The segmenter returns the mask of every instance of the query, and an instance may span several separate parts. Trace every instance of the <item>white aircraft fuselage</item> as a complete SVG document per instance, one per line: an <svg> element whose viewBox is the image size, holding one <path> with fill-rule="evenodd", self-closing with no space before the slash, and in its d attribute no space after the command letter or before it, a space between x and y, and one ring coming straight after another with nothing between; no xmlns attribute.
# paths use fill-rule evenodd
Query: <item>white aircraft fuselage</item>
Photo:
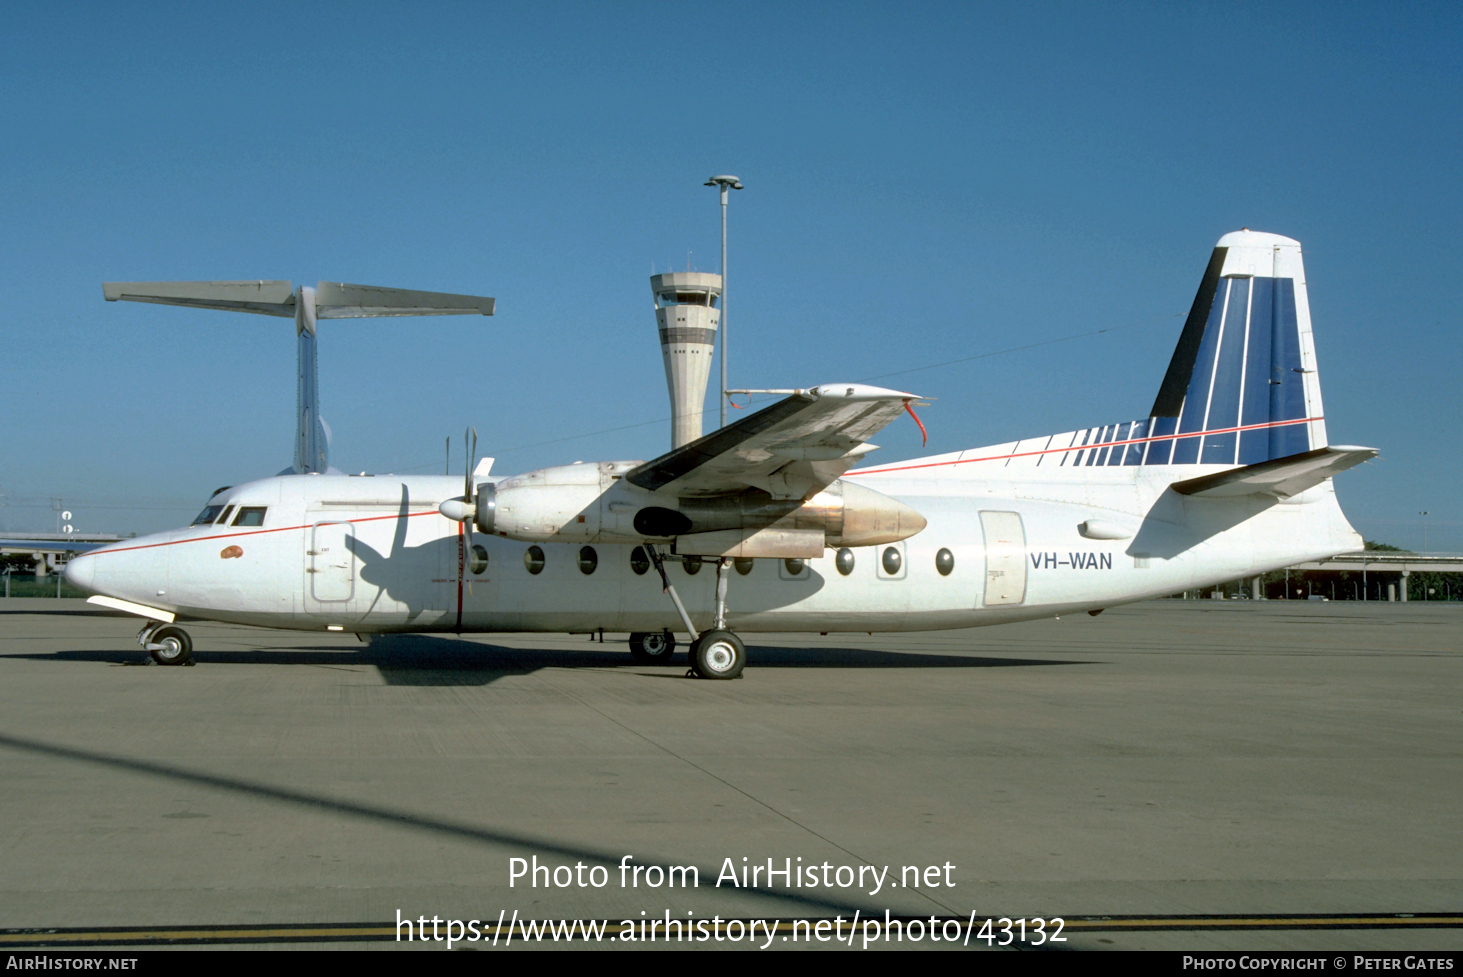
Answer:
<svg viewBox="0 0 1463 977"><path fill-rule="evenodd" d="M854 548L851 572L842 574L832 549L792 574L784 560L759 559L733 576L727 622L737 631L891 631L975 627L1098 609L1261 573L1357 548L1362 542L1340 511L1330 481L1286 500L1187 498L1168 489L1174 473L1134 467L1008 467L1007 461L1024 443L959 454L992 459L962 463L958 455L916 460L848 479L894 497L927 517L925 530L899 543ZM267 508L264 527L197 526L129 540L71 561L69 579L93 592L192 618L285 629L377 632L623 632L677 630L681 625L652 568L632 568L633 545L622 543L528 543L477 534L473 541L488 552L487 566L476 574L460 543L461 525L438 513L440 502L462 495L459 477L277 476L233 487L210 504ZM690 574L684 562L666 565L698 629L710 627L716 573L709 561ZM1015 513L1024 540L988 548L983 513ZM1096 521L1133 534L1123 539L1085 538L1078 527ZM525 556L533 545L543 552L542 570L531 574ZM581 572L580 549L594 549L594 570ZM1225 470L1224 466L1193 466L1185 477ZM954 558L947 574L936 563L941 549ZM884 567L889 549L898 555L894 573Z"/></svg>
<svg viewBox="0 0 1463 977"><path fill-rule="evenodd" d="M1244 230L1223 236L1213 253L1152 410L1138 420L880 466L867 466L872 436L907 410L915 395L852 384L806 389L652 461L562 466L503 479L289 474L219 491L192 527L114 544L71 561L67 577L105 603L169 625L175 619L205 619L276 628L356 632L629 632L636 655L653 662L669 657L673 631L691 632L693 670L706 677L733 678L746 660L735 631L894 631L974 627L1098 609L1254 575L1358 548L1362 541L1339 509L1330 476L1376 455L1374 449L1328 445L1300 246L1292 239ZM149 302L258 304L249 283L144 283L130 287ZM192 652L186 632L153 624L138 638L159 660L178 665ZM468 309L471 297L399 292L388 295L402 308ZM358 303L387 301L361 286L337 286ZM659 546L681 554L660 573Z"/></svg>

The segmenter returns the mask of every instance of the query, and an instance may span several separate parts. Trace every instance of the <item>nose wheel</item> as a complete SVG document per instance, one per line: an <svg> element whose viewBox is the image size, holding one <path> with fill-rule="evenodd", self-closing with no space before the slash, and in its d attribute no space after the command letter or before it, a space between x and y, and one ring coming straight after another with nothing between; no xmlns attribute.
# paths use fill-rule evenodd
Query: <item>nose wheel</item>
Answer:
<svg viewBox="0 0 1463 977"><path fill-rule="evenodd" d="M174 625L145 627L138 636L138 643L148 651L153 661L160 665L182 666L191 663L192 645L190 636L182 629Z"/></svg>

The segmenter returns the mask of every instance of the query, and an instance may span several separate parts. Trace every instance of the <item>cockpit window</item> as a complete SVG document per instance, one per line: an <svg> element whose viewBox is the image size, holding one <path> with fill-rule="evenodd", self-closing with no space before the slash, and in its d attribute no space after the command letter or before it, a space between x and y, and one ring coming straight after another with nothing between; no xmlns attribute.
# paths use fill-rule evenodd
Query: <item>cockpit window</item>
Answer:
<svg viewBox="0 0 1463 977"><path fill-rule="evenodd" d="M210 525L216 520L223 508L223 505L208 505L193 521L190 526Z"/></svg>
<svg viewBox="0 0 1463 977"><path fill-rule="evenodd" d="M227 525L228 520L233 509L232 504L224 509L222 514L217 521L219 525Z"/></svg>
<svg viewBox="0 0 1463 977"><path fill-rule="evenodd" d="M232 525L236 527L255 527L262 526L267 507L246 507L240 507Z"/></svg>

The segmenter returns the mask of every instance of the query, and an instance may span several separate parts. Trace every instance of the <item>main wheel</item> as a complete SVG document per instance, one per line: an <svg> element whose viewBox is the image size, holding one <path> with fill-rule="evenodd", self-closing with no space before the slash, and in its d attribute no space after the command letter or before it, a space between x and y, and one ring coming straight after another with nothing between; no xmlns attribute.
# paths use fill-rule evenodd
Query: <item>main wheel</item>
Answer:
<svg viewBox="0 0 1463 977"><path fill-rule="evenodd" d="M150 650L151 657L158 665L184 665L191 659L192 649L191 639L185 630L177 627L167 626L158 629L152 633L149 644L160 646Z"/></svg>
<svg viewBox="0 0 1463 977"><path fill-rule="evenodd" d="M650 632L648 633L631 633L629 640L630 650L633 658L638 662L646 664L668 664L675 650L675 637L669 632Z"/></svg>
<svg viewBox="0 0 1463 977"><path fill-rule="evenodd" d="M710 631L703 634L691 648L691 667L700 677L710 679L735 679L742 673L746 663L746 650L740 639L731 631Z"/></svg>

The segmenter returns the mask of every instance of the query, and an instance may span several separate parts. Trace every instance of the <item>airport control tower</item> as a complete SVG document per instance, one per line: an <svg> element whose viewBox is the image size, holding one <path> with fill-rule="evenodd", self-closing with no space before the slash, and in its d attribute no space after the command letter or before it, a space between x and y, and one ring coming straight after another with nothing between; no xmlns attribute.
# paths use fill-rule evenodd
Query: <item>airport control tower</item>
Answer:
<svg viewBox="0 0 1463 977"><path fill-rule="evenodd" d="M696 272L673 272L650 277L672 411L672 448L679 447L702 436L704 401L720 317L722 279L720 275Z"/></svg>

